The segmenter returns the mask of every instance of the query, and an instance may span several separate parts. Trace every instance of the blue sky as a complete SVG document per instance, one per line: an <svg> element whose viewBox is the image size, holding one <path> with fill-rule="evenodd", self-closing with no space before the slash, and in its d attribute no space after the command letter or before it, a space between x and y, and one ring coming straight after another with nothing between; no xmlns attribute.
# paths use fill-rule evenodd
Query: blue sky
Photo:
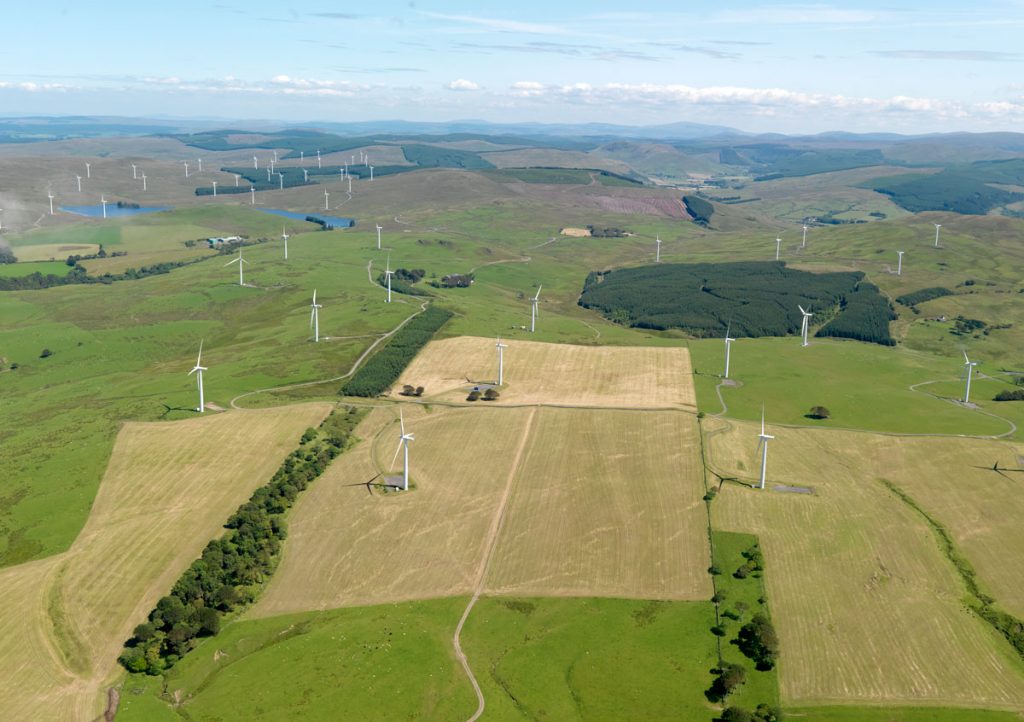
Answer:
<svg viewBox="0 0 1024 722"><path fill-rule="evenodd" d="M539 1L496 3L416 0L401 2L262 1L72 2L20 3L17 13L6 13L0 55L0 114L88 114L333 121L386 119L433 120L476 118L496 121L605 122L642 125L683 121L721 124L752 131L809 132L832 130L916 132L1024 129L1024 0L910 3L619 2Z"/></svg>

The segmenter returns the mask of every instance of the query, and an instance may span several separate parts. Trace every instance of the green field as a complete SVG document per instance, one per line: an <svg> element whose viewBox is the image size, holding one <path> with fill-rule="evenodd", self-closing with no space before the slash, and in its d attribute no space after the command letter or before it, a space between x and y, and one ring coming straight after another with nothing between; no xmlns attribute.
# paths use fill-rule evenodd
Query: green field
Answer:
<svg viewBox="0 0 1024 722"><path fill-rule="evenodd" d="M0 277L9 278L13 278L25 276L35 273L39 273L43 275L50 275L65 276L72 269L65 262L59 261L44 261L28 263L21 262L13 264L0 264Z"/></svg>

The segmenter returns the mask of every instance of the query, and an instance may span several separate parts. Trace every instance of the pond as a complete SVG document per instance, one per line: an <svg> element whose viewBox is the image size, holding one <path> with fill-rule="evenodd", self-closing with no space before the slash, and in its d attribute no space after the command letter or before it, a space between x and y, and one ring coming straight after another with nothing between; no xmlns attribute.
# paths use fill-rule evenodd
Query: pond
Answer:
<svg viewBox="0 0 1024 722"><path fill-rule="evenodd" d="M106 218L120 217L171 210L172 206L132 207L118 207L116 203L108 203L106 210ZM60 206L59 210L77 215L102 218L103 216L103 208L102 204L96 204L94 205L68 206Z"/></svg>
<svg viewBox="0 0 1024 722"><path fill-rule="evenodd" d="M305 221L307 217L311 217L316 218L336 228L346 228L353 227L356 223L355 219L327 215L318 212L300 213L277 209L259 208L257 210L295 220Z"/></svg>

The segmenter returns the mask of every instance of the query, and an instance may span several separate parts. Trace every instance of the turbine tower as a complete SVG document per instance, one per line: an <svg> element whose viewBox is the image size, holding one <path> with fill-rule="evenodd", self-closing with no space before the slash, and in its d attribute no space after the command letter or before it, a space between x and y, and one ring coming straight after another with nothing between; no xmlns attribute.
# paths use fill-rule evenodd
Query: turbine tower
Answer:
<svg viewBox="0 0 1024 722"><path fill-rule="evenodd" d="M286 232L286 227L283 227L282 233L282 237L284 244L284 259L287 260L288 258L288 246L287 244L289 236Z"/></svg>
<svg viewBox="0 0 1024 722"><path fill-rule="evenodd" d="M242 258L242 250L240 246L238 257L232 260L224 265L227 266L235 263L239 263L239 285L244 287L243 264L249 263Z"/></svg>
<svg viewBox="0 0 1024 722"><path fill-rule="evenodd" d="M376 224L377 240L377 249L381 251L381 236L382 226Z"/></svg>
<svg viewBox="0 0 1024 722"><path fill-rule="evenodd" d="M965 364L964 364L967 369L966 385L965 389L964 400L965 404L969 403L970 390L973 372L973 368L979 363L970 361L965 350L964 352Z"/></svg>
<svg viewBox="0 0 1024 722"><path fill-rule="evenodd" d="M387 303L391 303L392 299L391 278L394 272L390 270L390 256L388 256L386 270L385 274L386 278L387 286Z"/></svg>
<svg viewBox="0 0 1024 722"><path fill-rule="evenodd" d="M767 435L765 431L765 415L763 406L762 411L762 417L761 432L759 436L759 441L758 448L762 453L759 489L765 489L766 474L767 456L768 442L776 437L771 435Z"/></svg>
<svg viewBox="0 0 1024 722"><path fill-rule="evenodd" d="M349 174L349 176L347 176L348 187L348 191L349 195L351 195L352 189L352 178Z"/></svg>
<svg viewBox="0 0 1024 722"><path fill-rule="evenodd" d="M49 209L49 213L51 216L54 215L53 200L56 197L52 194L52 190L48 190Z"/></svg>
<svg viewBox="0 0 1024 722"><path fill-rule="evenodd" d="M539 297L542 286L538 286L537 294L531 299L531 324L530 331L531 333L535 332L535 325L539 310Z"/></svg>
<svg viewBox="0 0 1024 722"><path fill-rule="evenodd" d="M313 300L312 299L311 310L310 325L314 330L314 341L319 342L319 310L323 306L316 303L316 289L314 289Z"/></svg>
<svg viewBox="0 0 1024 722"><path fill-rule="evenodd" d="M656 263L660 263L660 251L662 242L659 234L656 238Z"/></svg>
<svg viewBox="0 0 1024 722"><path fill-rule="evenodd" d="M258 160L256 155L253 156L254 169L258 169Z"/></svg>
<svg viewBox="0 0 1024 722"><path fill-rule="evenodd" d="M277 174L279 177L279 189L282 190L284 189L283 183L284 177L283 173L278 172Z"/></svg>
<svg viewBox="0 0 1024 722"><path fill-rule="evenodd" d="M213 194L212 192L213 197L216 197L217 193L217 181L212 181Z"/></svg>
<svg viewBox="0 0 1024 722"><path fill-rule="evenodd" d="M329 210L329 194L328 190L324 189L325 203L325 210Z"/></svg>
<svg viewBox="0 0 1024 722"><path fill-rule="evenodd" d="M238 174L234 174L235 187L239 187L239 181L240 177Z"/></svg>
<svg viewBox="0 0 1024 722"><path fill-rule="evenodd" d="M902 271L902 259L905 252L903 251L897 251L898 257L898 262L897 275L900 276Z"/></svg>
<svg viewBox="0 0 1024 722"><path fill-rule="evenodd" d="M801 248L805 248L806 244L806 240L808 227L807 225L803 225L802 228L803 234L802 239Z"/></svg>
<svg viewBox="0 0 1024 722"><path fill-rule="evenodd" d="M321 161L321 154L319 149L318 148L316 152L317 154L317 165L318 169L322 168Z"/></svg>
<svg viewBox="0 0 1024 722"><path fill-rule="evenodd" d="M199 158L197 159L198 165L198 172L202 174L202 160L203 159Z"/></svg>
<svg viewBox="0 0 1024 722"><path fill-rule="evenodd" d="M188 163L187 161L183 161L185 177L188 178L189 176L189 172Z"/></svg>
<svg viewBox="0 0 1024 722"><path fill-rule="evenodd" d="M81 181L82 177L80 175L76 175L77 184L78 192L81 193Z"/></svg>
<svg viewBox="0 0 1024 722"><path fill-rule="evenodd" d="M251 200L251 205L255 205L255 190L254 186L250 186Z"/></svg>
<svg viewBox="0 0 1024 722"><path fill-rule="evenodd" d="M507 344L502 343L499 336L497 339L496 348L498 352L498 384L499 386L503 385L503 350L507 348Z"/></svg>
<svg viewBox="0 0 1024 722"><path fill-rule="evenodd" d="M201 366L202 340L201 342L196 364L192 370L188 374L190 377L193 373L197 373L197 377L199 400L199 405L197 409L198 413L203 413L205 408L204 398L203 373L208 368Z"/></svg>
<svg viewBox="0 0 1024 722"><path fill-rule="evenodd" d="M780 260L781 238L777 236L776 241L777 246L776 251L775 260Z"/></svg>
<svg viewBox="0 0 1024 722"><path fill-rule="evenodd" d="M144 172L141 177L141 179L143 183L143 191L146 192L147 190L147 178Z"/></svg>
<svg viewBox="0 0 1024 722"><path fill-rule="evenodd" d="M137 179L137 164L131 164L132 169L133 173L133 179Z"/></svg>
<svg viewBox="0 0 1024 722"><path fill-rule="evenodd" d="M809 318L813 316L813 313L806 311L803 307L798 304L798 308L802 315L801 333L802 339L802 343L801 345L805 347L809 345L807 337L808 337Z"/></svg>
<svg viewBox="0 0 1024 722"><path fill-rule="evenodd" d="M86 169L87 173L87 178L91 179L91 165L89 162L85 162Z"/></svg>
<svg viewBox="0 0 1024 722"><path fill-rule="evenodd" d="M369 180L372 181L374 180L374 166L370 165L369 167L368 165L369 171Z"/></svg>
<svg viewBox="0 0 1024 722"><path fill-rule="evenodd" d="M934 224L936 232L935 237L934 247L937 248L939 247L939 234L942 224Z"/></svg>
<svg viewBox="0 0 1024 722"><path fill-rule="evenodd" d="M107 203L105 199L105 196L101 194L102 216L105 220L107 217L107 213L106 209Z"/></svg>
<svg viewBox="0 0 1024 722"><path fill-rule="evenodd" d="M304 168L303 167L304 178L304 182L307 183L308 183L308 170Z"/></svg>
<svg viewBox="0 0 1024 722"><path fill-rule="evenodd" d="M403 491L408 491L409 473L409 442L414 441L414 434L406 432L404 425L404 416L400 409L400 424L401 434L398 447L391 465L392 470L399 452L404 449Z"/></svg>
<svg viewBox="0 0 1024 722"><path fill-rule="evenodd" d="M724 340L725 344L725 362L724 379L729 379L730 365L730 359L731 343L736 339L729 337L729 327L727 327L727 332Z"/></svg>

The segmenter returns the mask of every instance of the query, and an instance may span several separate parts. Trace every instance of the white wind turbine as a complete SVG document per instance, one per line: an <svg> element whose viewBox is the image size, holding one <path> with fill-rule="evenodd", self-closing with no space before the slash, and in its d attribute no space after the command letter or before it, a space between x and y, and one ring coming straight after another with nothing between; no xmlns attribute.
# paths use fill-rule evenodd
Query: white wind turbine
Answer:
<svg viewBox="0 0 1024 722"><path fill-rule="evenodd" d="M270 160L268 169L270 173L276 173L275 164L275 160Z"/></svg>
<svg viewBox="0 0 1024 722"><path fill-rule="evenodd" d="M314 289L313 299L311 305L310 327L314 329L314 341L319 342L319 310L323 306L316 303L316 289Z"/></svg>
<svg viewBox="0 0 1024 722"><path fill-rule="evenodd" d="M768 442L774 439L774 436L766 434L765 427L765 415L763 406L762 414L761 432L759 436L759 441L758 448L762 453L760 479L759 489L765 489L767 457Z"/></svg>
<svg viewBox="0 0 1024 722"><path fill-rule="evenodd" d="M934 224L936 232L935 237L934 247L937 248L939 247L939 234L942 224Z"/></svg>
<svg viewBox="0 0 1024 722"><path fill-rule="evenodd" d="M808 228L807 224L802 226L803 234L802 239L801 248L805 248L806 244L806 240Z"/></svg>
<svg viewBox="0 0 1024 722"><path fill-rule="evenodd" d="M803 307L798 304L798 308L802 315L801 333L802 339L802 343L801 345L805 347L809 345L808 340L808 334L809 320L813 315L813 313L806 311Z"/></svg>
<svg viewBox="0 0 1024 722"><path fill-rule="evenodd" d="M344 174L343 170L340 166L338 169L339 175L339 183L340 183L344 182Z"/></svg>
<svg viewBox="0 0 1024 722"><path fill-rule="evenodd" d="M308 170L304 168L303 167L304 178L304 182L308 183Z"/></svg>
<svg viewBox="0 0 1024 722"><path fill-rule="evenodd" d="M283 227L282 233L282 237L284 244L284 259L287 260L288 258L288 240L289 236L286 232L286 227Z"/></svg>
<svg viewBox="0 0 1024 722"><path fill-rule="evenodd" d="M273 162L276 163L278 162L278 154L276 150L277 149L273 150Z"/></svg>
<svg viewBox="0 0 1024 722"><path fill-rule="evenodd" d="M656 238L656 263L660 263L660 251L662 242L659 234Z"/></svg>
<svg viewBox="0 0 1024 722"><path fill-rule="evenodd" d="M189 176L189 172L188 163L187 161L183 161L185 178L186 177L187 179Z"/></svg>
<svg viewBox="0 0 1024 722"><path fill-rule="evenodd" d="M282 190L284 189L283 183L284 177L283 173L278 172L277 174L279 177L279 189Z"/></svg>
<svg viewBox="0 0 1024 722"><path fill-rule="evenodd" d="M300 149L300 165L304 165L304 151L301 151Z"/></svg>
<svg viewBox="0 0 1024 722"><path fill-rule="evenodd" d="M392 299L391 278L394 272L390 270L390 257L388 255L385 275L387 284L387 303L391 303Z"/></svg>
<svg viewBox="0 0 1024 722"><path fill-rule="evenodd" d="M50 216L54 215L53 200L56 197L52 194L52 190L48 189L49 211Z"/></svg>
<svg viewBox="0 0 1024 722"><path fill-rule="evenodd" d="M198 165L198 172L202 174L203 169L202 168L202 160L203 159L199 158L197 159Z"/></svg>
<svg viewBox="0 0 1024 722"><path fill-rule="evenodd" d="M104 195L101 194L102 216L105 220L107 217L107 209L106 211L107 202Z"/></svg>
<svg viewBox="0 0 1024 722"><path fill-rule="evenodd" d="M239 187L239 181L240 177L238 174L234 174L235 187Z"/></svg>
<svg viewBox="0 0 1024 722"><path fill-rule="evenodd" d="M258 169L258 160L256 155L253 156L254 169Z"/></svg>
<svg viewBox="0 0 1024 722"><path fill-rule="evenodd" d="M352 178L349 174L349 176L347 176L348 188L348 192L351 196L352 188Z"/></svg>
<svg viewBox="0 0 1024 722"><path fill-rule="evenodd" d="M897 276L901 275L902 271L902 259L905 252L903 251L897 251L898 257L898 261Z"/></svg>
<svg viewBox="0 0 1024 722"><path fill-rule="evenodd" d="M378 224L376 225L377 239L377 249L381 251L381 235L382 227Z"/></svg>
<svg viewBox="0 0 1024 722"><path fill-rule="evenodd" d="M317 154L317 165L318 169L322 168L321 161L321 154L319 149L318 148L316 152Z"/></svg>
<svg viewBox="0 0 1024 722"><path fill-rule="evenodd" d="M729 327L727 327L727 331L724 339L725 345L725 361L724 378L729 380L730 364L730 359L731 343L736 339L729 337Z"/></svg>
<svg viewBox="0 0 1024 722"><path fill-rule="evenodd" d="M539 297L542 286L538 286L537 294L531 299L531 327L530 329L531 333L535 332L535 327L536 319L539 313Z"/></svg>
<svg viewBox="0 0 1024 722"><path fill-rule="evenodd" d="M131 164L132 169L133 173L133 179L137 179L137 164Z"/></svg>
<svg viewBox="0 0 1024 722"><path fill-rule="evenodd" d="M87 162L85 164L87 173L86 177L91 179L91 164Z"/></svg>
<svg viewBox="0 0 1024 722"><path fill-rule="evenodd" d="M404 421L404 416L400 409L400 424L401 434L398 446L390 468L393 469L394 465L399 453L404 449L403 487L403 491L408 491L409 473L409 442L414 441L414 434L405 432Z"/></svg>
<svg viewBox="0 0 1024 722"><path fill-rule="evenodd" d="M780 260L781 238L779 237L776 238L776 243L777 247L776 249L775 260Z"/></svg>
<svg viewBox="0 0 1024 722"><path fill-rule="evenodd" d="M224 265L227 266L235 263L239 263L239 285L244 286L243 264L249 263L243 259L242 254L242 250L240 246L238 257L232 260Z"/></svg>
<svg viewBox="0 0 1024 722"><path fill-rule="evenodd" d="M329 210L329 193L327 189L324 190L325 202L325 210Z"/></svg>
<svg viewBox="0 0 1024 722"><path fill-rule="evenodd" d="M374 180L374 168L371 164L369 167L369 180L372 181Z"/></svg>
<svg viewBox="0 0 1024 722"><path fill-rule="evenodd" d="M969 396L973 372L973 368L979 363L970 361L965 350L964 352L965 364L964 364L967 370L966 384L964 398L964 402L965 404L969 403Z"/></svg>
<svg viewBox="0 0 1024 722"><path fill-rule="evenodd" d="M143 191L146 192L147 190L147 177L143 171L143 175L142 173L141 178L143 185Z"/></svg>
<svg viewBox="0 0 1024 722"><path fill-rule="evenodd" d="M212 181L213 194L212 192L213 197L216 197L217 193L217 181Z"/></svg>
<svg viewBox="0 0 1024 722"><path fill-rule="evenodd" d="M81 193L81 181L82 177L80 175L76 175L77 185L78 192Z"/></svg>
<svg viewBox="0 0 1024 722"><path fill-rule="evenodd" d="M499 386L503 385L503 350L507 348L507 344L502 343L499 336L497 339L496 347L498 354L498 384Z"/></svg>
<svg viewBox="0 0 1024 722"><path fill-rule="evenodd" d="M266 169L268 182L272 181L271 180L271 175L272 171L269 165Z"/></svg>
<svg viewBox="0 0 1024 722"><path fill-rule="evenodd" d="M201 342L196 364L192 370L188 374L190 377L193 373L197 373L197 378L199 398L199 405L196 410L200 413L203 413L205 408L203 378L203 372L208 368L201 366L202 340Z"/></svg>

